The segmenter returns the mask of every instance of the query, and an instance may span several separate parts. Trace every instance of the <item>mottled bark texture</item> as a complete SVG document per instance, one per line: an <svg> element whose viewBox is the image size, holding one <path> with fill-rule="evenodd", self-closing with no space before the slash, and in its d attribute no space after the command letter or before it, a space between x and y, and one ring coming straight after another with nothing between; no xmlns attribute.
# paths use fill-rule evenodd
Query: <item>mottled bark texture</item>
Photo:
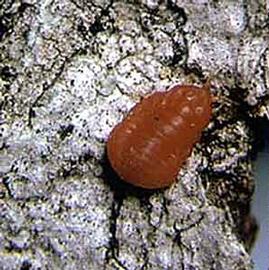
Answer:
<svg viewBox="0 0 269 270"><path fill-rule="evenodd" d="M118 1L96 0L92 1L74 0L37 1L33 0L2 0L0 4L0 159L0 269L7 269L185 269L223 269L227 270L252 269L251 261L247 249L244 226L254 185L250 158L254 142L254 128L262 117L268 117L269 52L268 47L268 8L265 1L160 1L154 0ZM175 83L187 83L201 85L208 76L212 76L212 92L217 97L214 106L214 117L180 173L177 182L167 189L149 193L121 184L111 172L105 158L105 144L111 130L135 104L138 98L158 90L163 90Z"/></svg>

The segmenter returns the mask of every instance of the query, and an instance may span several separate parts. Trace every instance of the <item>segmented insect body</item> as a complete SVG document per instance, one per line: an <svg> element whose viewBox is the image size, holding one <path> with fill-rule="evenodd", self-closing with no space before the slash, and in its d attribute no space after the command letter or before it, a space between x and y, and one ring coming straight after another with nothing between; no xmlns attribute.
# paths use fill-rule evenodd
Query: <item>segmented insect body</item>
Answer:
<svg viewBox="0 0 269 270"><path fill-rule="evenodd" d="M107 151L108 157L113 168L122 179L136 186L151 189L161 188L169 186L175 179L180 168L190 153L193 146L199 139L202 131L208 124L211 116L211 98L209 88L209 82L204 87L200 87L184 85L180 86L178 85L166 92L157 92L145 98L132 109L124 120L113 129L110 135L107 145Z"/></svg>

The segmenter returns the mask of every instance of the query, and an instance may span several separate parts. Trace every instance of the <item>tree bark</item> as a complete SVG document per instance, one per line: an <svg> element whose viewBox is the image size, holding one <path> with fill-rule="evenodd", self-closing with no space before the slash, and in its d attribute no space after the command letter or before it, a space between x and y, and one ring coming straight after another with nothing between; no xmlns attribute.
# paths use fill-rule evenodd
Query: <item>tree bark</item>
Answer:
<svg viewBox="0 0 269 270"><path fill-rule="evenodd" d="M259 119L268 117L268 39L264 24L268 15L260 4L225 1L106 1L101 0L87 1L70 0L56 1L5 1L0 8L0 193L0 269L7 269L177 269L223 269L227 270L252 269L249 250L255 225L249 217L249 205L254 185L252 174L251 157L255 140L254 131ZM112 171L106 157L105 145L110 132L140 98L158 90L163 91L175 83L202 85L208 77L212 78L211 91L214 99L212 120L180 172L177 180L170 188L150 192L127 185Z"/></svg>

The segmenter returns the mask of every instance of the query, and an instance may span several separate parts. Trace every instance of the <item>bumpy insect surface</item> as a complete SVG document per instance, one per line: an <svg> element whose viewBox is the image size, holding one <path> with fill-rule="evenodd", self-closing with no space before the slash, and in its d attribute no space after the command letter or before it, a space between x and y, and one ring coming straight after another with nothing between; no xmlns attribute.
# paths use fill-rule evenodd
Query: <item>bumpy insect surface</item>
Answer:
<svg viewBox="0 0 269 270"><path fill-rule="evenodd" d="M113 168L122 179L136 186L150 189L163 188L169 186L175 179L180 168L190 153L193 146L199 139L202 131L209 122L211 115L211 98L209 88L209 82L204 87L200 87L184 85L180 86L178 85L166 92L156 92L150 96L145 98L132 109L124 120L113 129L110 135L107 145L107 149L108 157Z"/></svg>

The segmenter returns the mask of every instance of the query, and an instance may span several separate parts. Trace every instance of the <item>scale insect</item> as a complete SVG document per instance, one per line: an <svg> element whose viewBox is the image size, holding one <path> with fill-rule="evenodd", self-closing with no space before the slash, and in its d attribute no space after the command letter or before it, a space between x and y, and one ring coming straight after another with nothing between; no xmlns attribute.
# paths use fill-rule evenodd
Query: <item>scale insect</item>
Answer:
<svg viewBox="0 0 269 270"><path fill-rule="evenodd" d="M202 87L187 85L176 85L166 92L156 92L145 98L134 107L123 120L112 130L107 143L107 154L112 167L123 180L135 186L150 189L155 189L164 188L172 184L175 180L179 170L189 155L193 146L199 139L203 130L208 124L210 120L212 112L211 106L212 100L210 92L210 80Z"/></svg>

